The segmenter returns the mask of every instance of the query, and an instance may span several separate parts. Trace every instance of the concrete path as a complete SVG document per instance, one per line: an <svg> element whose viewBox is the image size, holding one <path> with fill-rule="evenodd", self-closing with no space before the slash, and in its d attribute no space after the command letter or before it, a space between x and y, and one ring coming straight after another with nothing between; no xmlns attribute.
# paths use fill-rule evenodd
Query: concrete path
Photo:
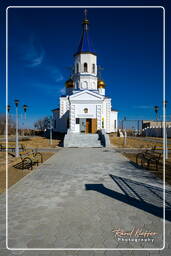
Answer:
<svg viewBox="0 0 171 256"><path fill-rule="evenodd" d="M9 191L8 210L8 221L9 225L8 232L8 247L14 248L60 248L163 248L163 242L162 199L162 182L151 175L148 171L136 168L124 157L119 153L104 148L76 149L62 149L38 168L15 185ZM141 251L137 252L121 251L101 251L97 252L93 251L72 252L42 251L13 251L3 250L3 255L96 255L137 255L141 255ZM168 185L166 196L166 203L167 211L170 211L171 201L171 190ZM166 230L166 238L170 236L171 228L170 215L167 213ZM118 233L111 231L121 229L125 232L132 232L132 234L125 234L124 240L120 238ZM4 195L1 195L1 202L3 207L1 220L4 224L5 205ZM3 223L1 235L1 247L4 246L5 236L5 226ZM157 233L144 239L143 234L140 235L140 231L144 232L148 231ZM159 251L142 251L147 255L161 255ZM167 255L169 255L170 247L166 240ZM134 234L139 230L139 236Z"/></svg>

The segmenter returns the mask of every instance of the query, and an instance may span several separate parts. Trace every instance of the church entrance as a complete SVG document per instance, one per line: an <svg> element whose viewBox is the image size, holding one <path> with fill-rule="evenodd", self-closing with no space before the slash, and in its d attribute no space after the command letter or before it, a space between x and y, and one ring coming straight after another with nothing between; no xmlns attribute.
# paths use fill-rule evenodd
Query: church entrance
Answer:
<svg viewBox="0 0 171 256"><path fill-rule="evenodd" d="M86 119L86 128L85 133L92 133L92 128L91 130L92 124L92 119Z"/></svg>
<svg viewBox="0 0 171 256"><path fill-rule="evenodd" d="M97 129L97 119L93 119L87 118L89 119L81 118L80 119L80 123L79 121L80 125L80 132L85 133L96 133Z"/></svg>

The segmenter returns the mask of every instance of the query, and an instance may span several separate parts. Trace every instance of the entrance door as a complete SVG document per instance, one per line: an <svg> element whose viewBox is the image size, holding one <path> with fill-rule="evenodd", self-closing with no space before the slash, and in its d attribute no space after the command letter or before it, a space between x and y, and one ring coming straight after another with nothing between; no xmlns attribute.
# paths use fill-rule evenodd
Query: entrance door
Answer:
<svg viewBox="0 0 171 256"><path fill-rule="evenodd" d="M97 119L91 119L92 121L91 129L91 133L96 133L97 131Z"/></svg>
<svg viewBox="0 0 171 256"><path fill-rule="evenodd" d="M92 119L86 119L86 133L91 133L92 131L92 121L91 123Z"/></svg>
<svg viewBox="0 0 171 256"><path fill-rule="evenodd" d="M85 134L86 130L86 119L81 118L80 121L80 132L84 132Z"/></svg>

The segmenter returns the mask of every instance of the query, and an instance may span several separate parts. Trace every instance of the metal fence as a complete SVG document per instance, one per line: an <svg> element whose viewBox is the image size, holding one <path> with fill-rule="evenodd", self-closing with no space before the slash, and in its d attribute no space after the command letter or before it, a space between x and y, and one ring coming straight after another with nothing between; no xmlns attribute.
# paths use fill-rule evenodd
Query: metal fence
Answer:
<svg viewBox="0 0 171 256"><path fill-rule="evenodd" d="M119 120L118 123L118 128L123 130L124 129L134 131L138 131L142 130L142 120L129 120L123 119L125 120Z"/></svg>

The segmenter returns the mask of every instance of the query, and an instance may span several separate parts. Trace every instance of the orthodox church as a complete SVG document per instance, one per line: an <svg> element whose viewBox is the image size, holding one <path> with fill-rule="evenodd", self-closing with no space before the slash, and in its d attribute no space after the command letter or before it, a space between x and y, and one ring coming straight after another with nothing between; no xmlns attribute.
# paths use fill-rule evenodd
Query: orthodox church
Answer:
<svg viewBox="0 0 171 256"><path fill-rule="evenodd" d="M89 33L89 21L87 18L87 12L85 9L84 13L85 17L82 23L82 34L80 42L77 50L74 56L74 61L72 74L65 84L66 88L66 93L60 97L60 107L53 110L53 130L57 132L66 133L95 133L99 130L102 130L106 133L116 132L118 124L118 111L112 109L111 103L111 99L105 95L106 85L104 81L100 79L98 69L97 60L97 56L92 44Z"/></svg>

